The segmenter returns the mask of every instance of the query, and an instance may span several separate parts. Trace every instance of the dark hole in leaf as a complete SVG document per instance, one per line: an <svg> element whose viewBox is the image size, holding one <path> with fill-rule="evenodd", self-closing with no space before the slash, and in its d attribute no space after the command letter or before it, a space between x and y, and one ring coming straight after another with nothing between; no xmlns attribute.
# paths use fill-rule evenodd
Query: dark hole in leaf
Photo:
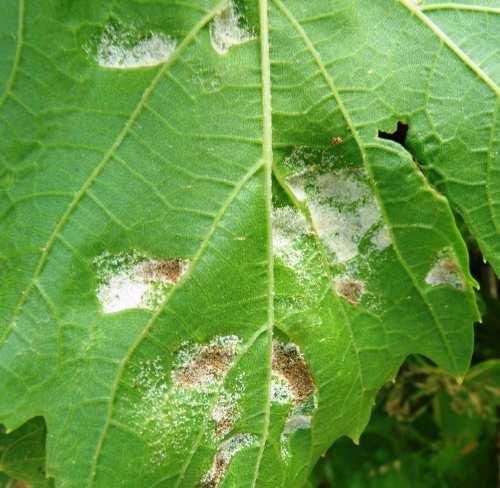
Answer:
<svg viewBox="0 0 500 488"><path fill-rule="evenodd" d="M378 137L385 139L391 140L398 143L403 146L405 145L408 128L408 124L398 121L396 130L392 133L380 131L378 133Z"/></svg>

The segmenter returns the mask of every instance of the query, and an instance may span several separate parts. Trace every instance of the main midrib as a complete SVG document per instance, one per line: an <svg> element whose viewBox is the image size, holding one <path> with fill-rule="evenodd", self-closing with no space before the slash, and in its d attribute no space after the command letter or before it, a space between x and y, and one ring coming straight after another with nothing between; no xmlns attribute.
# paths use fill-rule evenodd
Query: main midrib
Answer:
<svg viewBox="0 0 500 488"><path fill-rule="evenodd" d="M263 140L262 157L265 169L265 198L267 238L268 307L267 328L268 339L267 350L267 391L266 406L263 431L251 486L255 488L258 478L263 455L269 434L270 417L272 355L272 345L274 321L274 263L272 233L272 184L273 162L272 127L271 82L271 72L269 38L268 0L259 0L260 37L261 55L262 108L263 112Z"/></svg>

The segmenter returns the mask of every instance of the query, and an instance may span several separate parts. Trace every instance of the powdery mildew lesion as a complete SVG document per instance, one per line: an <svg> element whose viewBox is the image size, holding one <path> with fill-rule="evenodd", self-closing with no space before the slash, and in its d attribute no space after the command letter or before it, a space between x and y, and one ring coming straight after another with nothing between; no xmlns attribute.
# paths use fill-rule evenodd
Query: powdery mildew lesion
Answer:
<svg viewBox="0 0 500 488"><path fill-rule="evenodd" d="M114 22L110 22L104 28L98 41L95 54L97 63L102 67L106 68L121 69L127 69L156 66L167 61L171 56L175 50L177 41L162 32L143 31L131 26L126 27ZM85 50L89 53L95 50L87 46Z"/></svg>
<svg viewBox="0 0 500 488"><path fill-rule="evenodd" d="M383 220L379 206L369 182L369 178L364 169L345 162L342 158L328 151L299 146L295 148L283 164L286 173L285 180L295 198L307 206L310 214L311 226L308 233L316 235L325 251L331 268L332 286L338 296L356 306L369 289L370 266L374 259L378 259L392 243L389 231ZM308 232L300 228L300 232L296 231L298 218L293 219L289 217L276 220L273 230L279 237L286 236L281 247L275 245L276 256L284 255L291 267L295 264L286 253L293 257L297 256L295 248L301 236ZM284 224L278 225L281 220Z"/></svg>
<svg viewBox="0 0 500 488"><path fill-rule="evenodd" d="M303 148L296 148L283 164L291 171L286 180L299 200L305 201L308 205L316 232L330 253L330 257L337 262L344 263L356 257L359 252L359 244L365 236L381 219L380 210L368 182L368 177L362 169L353 167L340 167L333 158L313 152L309 152Z"/></svg>
<svg viewBox="0 0 500 488"><path fill-rule="evenodd" d="M135 308L154 309L161 304L168 289L179 281L187 270L189 261L180 259L152 259L135 251L128 253L111 254L107 251L93 259L98 282L97 297L104 313L115 313L123 310Z"/></svg>
<svg viewBox="0 0 500 488"><path fill-rule="evenodd" d="M432 267L427 274L425 278L425 282L433 287L443 285L447 285L462 291L465 291L465 279L461 268L452 250L448 248L446 248L439 253Z"/></svg>
<svg viewBox="0 0 500 488"><path fill-rule="evenodd" d="M346 274L347 275L341 275L334 278L334 282L335 290L338 296L346 300L353 305L357 305L365 291L365 283Z"/></svg>
<svg viewBox="0 0 500 488"><path fill-rule="evenodd" d="M227 5L216 15L210 24L209 30L211 43L214 49L218 54L223 55L227 54L232 46L238 45L252 40L256 38L254 34L244 27L243 22L243 18L232 1L229 1Z"/></svg>
<svg viewBox="0 0 500 488"><path fill-rule="evenodd" d="M136 402L132 417L136 430L145 440L151 452L150 459L153 467L168 465L169 455L189 448L194 437L202 429L206 429L203 439L207 446L218 448L220 443L229 435L240 416L239 402L245 390L243 372L229 385L225 384L226 376L233 366L237 356L241 350L241 340L236 336L216 336L209 342L204 344L188 342L182 344L175 356L172 370L168 374L159 358L142 363L135 379L134 386L139 390L140 400Z"/></svg>
<svg viewBox="0 0 500 488"><path fill-rule="evenodd" d="M257 444L258 438L256 435L248 433L242 433L232 436L221 444L214 458L211 468L203 477L200 484L200 488L216 488L223 480L231 461L236 454L242 450L251 446Z"/></svg>
<svg viewBox="0 0 500 488"><path fill-rule="evenodd" d="M378 229L374 232L370 240L373 245L378 251L382 251L391 245L391 238L387 226L383 225Z"/></svg>
<svg viewBox="0 0 500 488"><path fill-rule="evenodd" d="M275 339L273 344L271 401L280 404L290 404L291 407L280 438L281 454L284 459L289 458L289 444L290 436L298 430L310 428L312 417L317 406L317 389L306 361L298 346L291 342L285 342Z"/></svg>
<svg viewBox="0 0 500 488"><path fill-rule="evenodd" d="M316 257L317 247L313 233L302 212L295 208L288 205L282 206L275 205L272 210L273 244L273 253L275 260L275 265L283 270L293 282L293 286L287 286L286 290L277 289L274 302L277 316L283 317L308 308L328 287L327 269L323 266L318 264Z"/></svg>
<svg viewBox="0 0 500 488"><path fill-rule="evenodd" d="M305 242L303 238L310 235L310 230L303 214L288 205L283 207L274 207L272 214L273 238L273 249L274 255L282 261L287 266L297 270L301 268L305 252L304 248Z"/></svg>
<svg viewBox="0 0 500 488"><path fill-rule="evenodd" d="M233 362L241 346L241 340L236 336L218 336L207 344L187 343L183 344L177 355L176 364L175 368L172 373L172 379L174 383L188 388L203 389L209 390L215 386L220 385Z"/></svg>

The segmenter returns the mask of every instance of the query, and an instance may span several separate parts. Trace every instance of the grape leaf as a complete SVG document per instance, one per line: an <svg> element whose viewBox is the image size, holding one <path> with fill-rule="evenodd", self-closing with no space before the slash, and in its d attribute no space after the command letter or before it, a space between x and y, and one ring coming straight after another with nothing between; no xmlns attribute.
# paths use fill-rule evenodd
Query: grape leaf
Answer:
<svg viewBox="0 0 500 488"><path fill-rule="evenodd" d="M42 418L34 418L15 431L8 434L0 432L0 472L4 473L17 480L23 480L17 483L15 481L8 485L6 480L5 485L13 487L30 486L34 488L42 488L53 486L51 482L45 479L44 472L45 453L44 450L46 429Z"/></svg>
<svg viewBox="0 0 500 488"><path fill-rule="evenodd" d="M317 458L342 434L358 439L368 419L377 389L394 377L405 355L421 352L459 378L466 373L472 350L472 324L478 317L466 248L451 210L459 211L489 262L500 270L499 209L498 51L494 41L500 26L498 1L416 5L408 0L241 0L234 2L206 0L46 1L10 0L2 3L0 81L0 233L0 420L11 430L37 415L47 422L47 473L58 486L225 486L303 486ZM398 127L409 127L403 145L387 137ZM472 18L473 28L461 29Z"/></svg>

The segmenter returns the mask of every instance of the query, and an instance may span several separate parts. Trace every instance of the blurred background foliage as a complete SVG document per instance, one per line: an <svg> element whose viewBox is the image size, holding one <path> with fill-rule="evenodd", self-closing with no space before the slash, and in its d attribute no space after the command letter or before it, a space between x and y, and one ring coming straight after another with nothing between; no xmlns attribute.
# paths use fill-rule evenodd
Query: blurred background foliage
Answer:
<svg viewBox="0 0 500 488"><path fill-rule="evenodd" d="M310 481L311 488L472 488L500 488L500 302L499 298L500 284L490 266L484 262L476 244L469 238L471 269L480 286L477 295L483 321L475 327L475 349L470 370L461 384L453 377L433 365L424 358L412 356L404 364L395 383L388 385L379 393L376 406L369 424L356 447L350 439L344 438L337 441L317 465Z"/></svg>
<svg viewBox="0 0 500 488"><path fill-rule="evenodd" d="M500 284L488 264L484 262L474 243L470 242L471 267L480 287L477 294L484 321L476 326L476 344L471 369L461 383L423 358L414 356L409 358L402 367L395 383L387 385L379 394L372 418L357 447L347 438L339 439L318 463L310 479L310 488L432 488L436 487L451 488L500 488L500 425L498 421L500 410ZM49 488L54 486L53 480L46 480L44 471L46 427L42 418L35 418L13 432L7 434L0 425L0 488Z"/></svg>

